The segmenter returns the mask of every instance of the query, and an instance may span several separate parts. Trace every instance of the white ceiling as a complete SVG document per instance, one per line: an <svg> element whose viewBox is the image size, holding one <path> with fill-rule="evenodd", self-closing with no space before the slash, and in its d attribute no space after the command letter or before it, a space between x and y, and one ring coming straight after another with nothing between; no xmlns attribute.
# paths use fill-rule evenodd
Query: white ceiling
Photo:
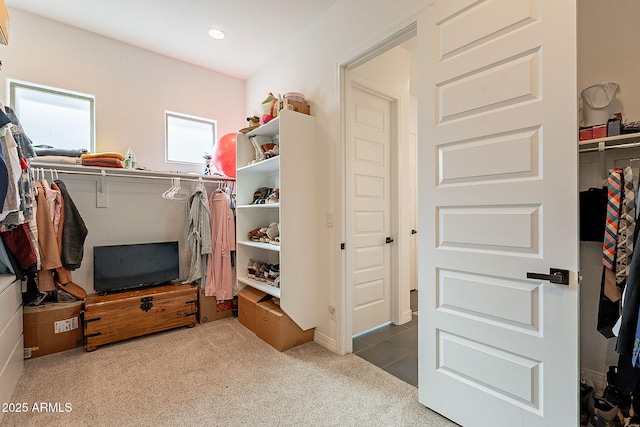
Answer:
<svg viewBox="0 0 640 427"><path fill-rule="evenodd" d="M246 0L4 0L8 6L108 37L135 46L242 79L248 78L272 57L277 49L319 17L338 0L270 0L266 1ZM227 37L222 42L210 38L207 33L210 27L218 27L226 32Z"/></svg>

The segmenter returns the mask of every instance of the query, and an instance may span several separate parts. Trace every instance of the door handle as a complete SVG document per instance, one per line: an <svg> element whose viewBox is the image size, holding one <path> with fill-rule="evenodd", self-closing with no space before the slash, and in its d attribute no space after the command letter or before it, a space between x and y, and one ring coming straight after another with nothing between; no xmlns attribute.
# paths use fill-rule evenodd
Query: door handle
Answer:
<svg viewBox="0 0 640 427"><path fill-rule="evenodd" d="M546 280L556 284L569 285L569 271L567 270L552 268L550 268L550 274L546 274L527 272L527 278L532 279Z"/></svg>
<svg viewBox="0 0 640 427"><path fill-rule="evenodd" d="M386 243L388 244L394 242L394 239L391 237L386 237Z"/></svg>
<svg viewBox="0 0 640 427"><path fill-rule="evenodd" d="M417 234L417 230L413 229L412 228L411 233L412 235Z"/></svg>

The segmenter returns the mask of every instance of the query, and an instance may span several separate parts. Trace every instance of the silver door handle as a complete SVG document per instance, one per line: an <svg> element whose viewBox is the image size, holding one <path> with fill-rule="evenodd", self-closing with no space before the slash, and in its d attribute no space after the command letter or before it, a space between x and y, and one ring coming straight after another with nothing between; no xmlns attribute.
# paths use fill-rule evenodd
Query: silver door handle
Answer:
<svg viewBox="0 0 640 427"><path fill-rule="evenodd" d="M538 273L527 272L527 278L532 279L546 280L556 284L569 285L569 271L567 270L552 268L550 268L550 274L546 274Z"/></svg>

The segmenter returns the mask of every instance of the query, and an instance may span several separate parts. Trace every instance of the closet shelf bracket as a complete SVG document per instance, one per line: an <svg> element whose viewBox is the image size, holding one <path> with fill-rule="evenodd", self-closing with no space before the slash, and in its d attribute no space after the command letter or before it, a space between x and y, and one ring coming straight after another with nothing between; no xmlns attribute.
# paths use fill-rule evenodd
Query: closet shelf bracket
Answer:
<svg viewBox="0 0 640 427"><path fill-rule="evenodd" d="M608 176L608 171L607 167L605 151L606 149L606 142L601 140L598 144L598 149L600 165L602 174L601 177L602 180L606 180Z"/></svg>
<svg viewBox="0 0 640 427"><path fill-rule="evenodd" d="M101 169L97 184L96 203L96 207L101 208L108 208L108 195L106 187L107 185L106 179L107 174L105 169Z"/></svg>

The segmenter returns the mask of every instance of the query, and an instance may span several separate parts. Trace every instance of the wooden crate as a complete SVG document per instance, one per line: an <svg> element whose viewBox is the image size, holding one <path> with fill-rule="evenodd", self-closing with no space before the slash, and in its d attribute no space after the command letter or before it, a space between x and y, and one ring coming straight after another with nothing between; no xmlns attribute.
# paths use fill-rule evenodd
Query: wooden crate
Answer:
<svg viewBox="0 0 640 427"><path fill-rule="evenodd" d="M198 308L197 287L190 285L167 285L163 286L106 295L93 294L88 296L85 302L84 325L85 347L87 351L94 351L98 346L152 333L183 326L193 327L196 323Z"/></svg>

